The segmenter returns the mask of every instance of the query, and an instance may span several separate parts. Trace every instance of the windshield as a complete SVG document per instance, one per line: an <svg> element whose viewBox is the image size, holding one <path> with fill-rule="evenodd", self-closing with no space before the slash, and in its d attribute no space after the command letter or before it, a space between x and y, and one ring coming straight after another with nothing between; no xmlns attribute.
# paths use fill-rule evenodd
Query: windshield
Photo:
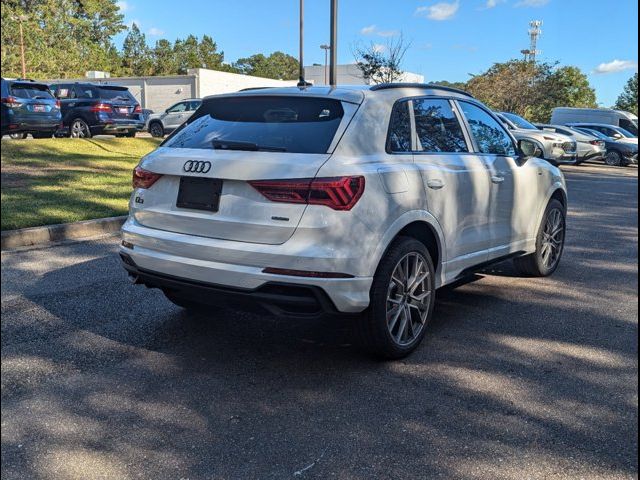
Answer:
<svg viewBox="0 0 640 480"><path fill-rule="evenodd" d="M503 113L503 115L520 129L537 130L539 129L534 125L523 118L517 115L510 113Z"/></svg>
<svg viewBox="0 0 640 480"><path fill-rule="evenodd" d="M234 97L211 98L205 101L195 114L161 145L173 148L186 148L307 153L327 153L344 114L344 110L340 101L326 98L304 98L296 96L240 96Z"/></svg>

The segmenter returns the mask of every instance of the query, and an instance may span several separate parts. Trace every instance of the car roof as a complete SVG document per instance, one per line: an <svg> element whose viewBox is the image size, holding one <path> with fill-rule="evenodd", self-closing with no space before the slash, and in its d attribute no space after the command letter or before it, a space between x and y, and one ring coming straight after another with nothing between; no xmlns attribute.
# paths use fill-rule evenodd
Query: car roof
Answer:
<svg viewBox="0 0 640 480"><path fill-rule="evenodd" d="M339 85L335 87L327 86L321 86L299 87L295 86L287 87L262 87L248 88L237 92L206 97L204 99L234 96L292 96L332 98L342 101L359 104L368 96L386 96L391 100L408 96L431 95L451 96L466 99L474 99L471 95L461 90L443 86L428 84L406 83L395 83L391 84L365 85Z"/></svg>

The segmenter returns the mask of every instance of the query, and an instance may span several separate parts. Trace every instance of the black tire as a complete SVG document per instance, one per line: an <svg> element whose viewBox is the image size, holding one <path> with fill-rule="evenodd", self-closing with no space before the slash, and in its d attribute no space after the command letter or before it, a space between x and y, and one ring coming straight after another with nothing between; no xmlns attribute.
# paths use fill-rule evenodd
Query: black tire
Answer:
<svg viewBox="0 0 640 480"><path fill-rule="evenodd" d="M159 122L155 121L157 122L152 122L149 126L148 130L152 137L159 138L163 138L165 133L163 125Z"/></svg>
<svg viewBox="0 0 640 480"><path fill-rule="evenodd" d="M435 271L430 254L423 243L408 237L399 237L389 248L380 263L375 274L370 292L370 306L354 321L355 335L359 345L375 356L387 359L398 359L406 356L416 349L424 337L427 326L432 316L435 299ZM409 289L402 288L402 294L398 288L401 282L395 280L400 262L404 262L408 258L415 258L417 263L409 264L406 268L415 272L426 274L424 281L420 282L420 293L416 296L424 296L428 303L423 305L421 310L414 303L410 309ZM424 269L420 269L417 262L418 258L422 261ZM402 341L405 337L403 332L406 327L407 341ZM393 333L398 322L397 334ZM404 303L400 298L404 295ZM417 291L414 287L413 294Z"/></svg>
<svg viewBox="0 0 640 480"><path fill-rule="evenodd" d="M81 118L76 118L71 122L69 132L70 130L70 138L91 138L92 134L90 128L86 122Z"/></svg>
<svg viewBox="0 0 640 480"><path fill-rule="evenodd" d="M136 136L137 131L133 131L131 132L126 132L128 133L124 134L124 137L129 138L135 138Z"/></svg>
<svg viewBox="0 0 640 480"><path fill-rule="evenodd" d="M605 157L605 164L609 166L623 166L624 164L623 156L617 151L613 150L610 150Z"/></svg>
<svg viewBox="0 0 640 480"><path fill-rule="evenodd" d="M552 199L549 203L545 211L541 225L539 227L536 239L536 250L534 253L514 259L514 264L516 269L522 276L539 277L545 277L554 273L560 262L564 248L566 236L566 208L558 200ZM556 235L551 235L555 229L555 227L551 233L547 232L552 216L560 214L561 224L561 229ZM558 242L557 250L553 249L549 254L551 257L547 258L545 254L551 248L546 240L550 235L557 240L552 243Z"/></svg>

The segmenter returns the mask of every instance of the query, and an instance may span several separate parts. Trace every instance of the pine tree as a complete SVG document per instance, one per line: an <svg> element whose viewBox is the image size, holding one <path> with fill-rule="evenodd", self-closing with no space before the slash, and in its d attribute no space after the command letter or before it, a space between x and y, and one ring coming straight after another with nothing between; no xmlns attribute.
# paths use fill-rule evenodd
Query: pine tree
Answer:
<svg viewBox="0 0 640 480"><path fill-rule="evenodd" d="M618 98L615 105L616 109L627 111L635 114L636 116L638 113L638 73L635 73L635 75L629 79L622 93Z"/></svg>
<svg viewBox="0 0 640 480"><path fill-rule="evenodd" d="M137 25L133 23L123 43L123 66L124 70L128 75L137 76L143 76L151 74L152 64L150 51L146 43L146 38Z"/></svg>

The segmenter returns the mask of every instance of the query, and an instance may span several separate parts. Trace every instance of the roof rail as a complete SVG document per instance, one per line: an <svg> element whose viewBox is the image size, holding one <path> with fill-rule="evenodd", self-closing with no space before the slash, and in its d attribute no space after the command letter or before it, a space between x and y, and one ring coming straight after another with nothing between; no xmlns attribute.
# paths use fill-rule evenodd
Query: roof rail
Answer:
<svg viewBox="0 0 640 480"><path fill-rule="evenodd" d="M433 89L437 89L467 96L471 98L475 98L471 94L463 90L451 87L434 84L414 83L382 83L375 85L371 86L370 90L373 91L389 89L400 88L412 88Z"/></svg>

